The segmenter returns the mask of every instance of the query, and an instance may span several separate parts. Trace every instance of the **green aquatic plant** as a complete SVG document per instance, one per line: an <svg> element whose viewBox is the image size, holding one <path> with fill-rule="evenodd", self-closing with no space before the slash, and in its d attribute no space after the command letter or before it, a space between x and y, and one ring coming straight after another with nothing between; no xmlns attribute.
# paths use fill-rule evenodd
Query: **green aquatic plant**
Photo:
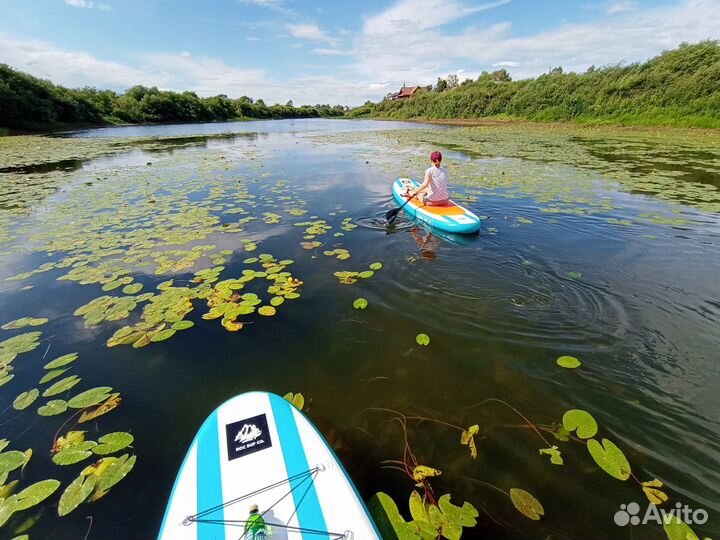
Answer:
<svg viewBox="0 0 720 540"><path fill-rule="evenodd" d="M588 439L592 437L597 433L598 429L597 423L590 413L586 411L578 409L574 409L566 411L562 418L562 427L569 433L576 432L577 436L583 439Z"/></svg>
<svg viewBox="0 0 720 540"><path fill-rule="evenodd" d="M30 406L36 400L39 395L39 391L36 387L28 391L23 392L17 396L13 402L13 408L19 411L23 410Z"/></svg>
<svg viewBox="0 0 720 540"><path fill-rule="evenodd" d="M591 458L599 468L613 478L623 481L633 479L651 504L660 505L669 501L670 497L663 489L663 483L657 479L641 481L633 474L629 461L620 448L607 438L593 439L599 430L598 424L589 412L578 409L568 410L563 416L561 425L536 424L518 410L503 400L491 398L465 409L472 409L493 404L499 404L510 409L526 422L520 426L503 425L502 427L520 427L529 428L547 445L538 452L549 457L552 465L565 466L565 460L558 445L551 445L542 433L550 433L561 442L585 445ZM402 471L421 488L429 489L428 481L441 473L436 469L420 465L410 447L410 435L407 422L416 422L418 427L433 424L461 432L460 444L470 448L471 458L476 459L478 451L475 440L480 431L480 426L476 424L467 428L446 421L420 415L407 415L388 409L369 409L389 413L402 426L404 445L402 460L387 460L383 462L385 466ZM476 478L477 483L507 496L518 511L530 520L538 521L546 514L541 502L527 490L515 487L505 490ZM385 512L395 517L380 517L397 524L393 531L405 530L404 520L398 520L397 507L394 503L384 505ZM685 523L680 522L665 529L669 540L681 537L671 536L687 531ZM412 534L421 535L415 526Z"/></svg>
<svg viewBox="0 0 720 540"><path fill-rule="evenodd" d="M425 333L421 333L416 336L416 341L418 345L425 346L429 345L430 341L430 337L426 334Z"/></svg>
<svg viewBox="0 0 720 540"><path fill-rule="evenodd" d="M5 324L0 327L5 330L17 329L22 328L29 326L33 327L36 326L40 326L47 323L50 319L44 318L23 317Z"/></svg>
<svg viewBox="0 0 720 540"><path fill-rule="evenodd" d="M305 404L305 399L302 393L295 393L289 392L282 397L286 400L293 404L297 409L302 411Z"/></svg>
<svg viewBox="0 0 720 540"><path fill-rule="evenodd" d="M509 492L512 503L518 511L531 520L539 520L545 513L543 506L531 493L519 488L511 488Z"/></svg>
<svg viewBox="0 0 720 540"><path fill-rule="evenodd" d="M82 423L93 420L113 410L122 403L122 398L120 397L120 393L113 393L106 398L103 402L94 407L89 407L83 410L78 420L78 423Z"/></svg>
<svg viewBox="0 0 720 540"><path fill-rule="evenodd" d="M364 298L360 297L353 301L353 307L356 309L362 310L366 309L368 305L368 301Z"/></svg>
<svg viewBox="0 0 720 540"><path fill-rule="evenodd" d="M323 252L324 255L332 257L336 257L339 260L346 260L351 257L350 253L347 249L337 248L333 250L327 250Z"/></svg>
<svg viewBox="0 0 720 540"><path fill-rule="evenodd" d="M460 540L464 528L474 527L477 523L478 512L470 503L464 502L461 508L450 502L451 495L447 494L440 497L436 504L425 501L417 491L413 491L410 496L409 507L412 519L408 521L402 516L394 500L384 492L378 492L369 503L369 509L383 538L392 538L405 539L416 538L424 540L433 540L439 538L444 538L450 540Z"/></svg>
<svg viewBox="0 0 720 540"><path fill-rule="evenodd" d="M0 528L4 525L14 513L29 509L37 505L45 500L53 494L60 486L60 482L54 479L48 479L36 483L24 489L18 493L4 497L0 501Z"/></svg>
<svg viewBox="0 0 720 540"><path fill-rule="evenodd" d="M333 273L334 276L337 277L340 283L348 285L356 283L360 279L368 279L374 276L375 270L369 269L371 270L359 271L338 271ZM378 263L373 263L378 270L383 266L377 267Z"/></svg>
<svg viewBox="0 0 720 540"><path fill-rule="evenodd" d="M560 356L556 361L558 366L570 369L574 369L580 366L581 362L577 358L570 356Z"/></svg>

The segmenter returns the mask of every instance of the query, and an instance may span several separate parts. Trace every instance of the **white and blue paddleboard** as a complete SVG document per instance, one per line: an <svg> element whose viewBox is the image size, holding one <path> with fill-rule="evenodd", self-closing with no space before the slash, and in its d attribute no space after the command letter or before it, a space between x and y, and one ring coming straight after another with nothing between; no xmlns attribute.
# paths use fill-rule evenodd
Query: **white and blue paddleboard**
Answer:
<svg viewBox="0 0 720 540"><path fill-rule="evenodd" d="M414 197L403 209L408 214L419 222L436 229L453 233L466 234L478 233L481 226L481 221L475 214L450 200L447 205L439 206L424 205ZM392 188L393 198L399 206L408 200L404 195L409 190L414 191L421 185L409 178L399 178L394 181Z"/></svg>
<svg viewBox="0 0 720 540"><path fill-rule="evenodd" d="M308 419L290 403L278 395L262 392L251 392L234 397L217 408L203 424L192 443L176 479L159 533L158 540L236 540L244 538L244 526L252 506L257 505L259 513L270 528L268 539L307 540L332 539L377 540L381 538L363 502L341 464L323 437Z"/></svg>

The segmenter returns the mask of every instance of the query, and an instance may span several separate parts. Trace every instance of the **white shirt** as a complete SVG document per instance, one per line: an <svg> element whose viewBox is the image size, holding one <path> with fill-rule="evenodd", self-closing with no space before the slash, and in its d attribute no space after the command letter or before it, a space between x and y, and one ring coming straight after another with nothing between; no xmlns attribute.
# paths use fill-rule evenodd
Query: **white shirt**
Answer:
<svg viewBox="0 0 720 540"><path fill-rule="evenodd" d="M433 201L439 201L449 199L448 184L448 179L449 175L446 169L442 167L430 166L425 172L425 176L429 176L430 180L427 191L428 193L428 200Z"/></svg>

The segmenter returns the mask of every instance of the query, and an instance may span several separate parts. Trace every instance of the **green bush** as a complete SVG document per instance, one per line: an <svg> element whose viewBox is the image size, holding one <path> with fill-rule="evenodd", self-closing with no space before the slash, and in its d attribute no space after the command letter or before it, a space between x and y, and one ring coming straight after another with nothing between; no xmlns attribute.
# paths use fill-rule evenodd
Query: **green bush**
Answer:
<svg viewBox="0 0 720 540"><path fill-rule="evenodd" d="M626 125L666 125L688 127L720 127L720 41L710 40L694 44L683 44L643 63L625 66L611 65L597 69L593 67L583 74L565 73L559 67L534 79L511 81L507 73L501 75L484 73L476 81L466 82L450 90L420 93L407 100L385 100L376 104L367 103L349 112L351 118L367 117L401 119L463 119L497 117L508 117L538 121L567 121L587 123L608 123Z"/></svg>
<svg viewBox="0 0 720 540"><path fill-rule="evenodd" d="M46 130L61 126L68 129L75 125L92 125L124 123L204 122L247 118L270 119L344 116L345 110L340 106L320 105L294 107L290 101L285 105L268 106L261 100L254 101L246 97L231 99L224 95L202 98L191 92L160 91L155 87L134 86L121 95L111 91L87 87L80 89L69 89L18 71L5 64L0 64L0 128L29 131Z"/></svg>

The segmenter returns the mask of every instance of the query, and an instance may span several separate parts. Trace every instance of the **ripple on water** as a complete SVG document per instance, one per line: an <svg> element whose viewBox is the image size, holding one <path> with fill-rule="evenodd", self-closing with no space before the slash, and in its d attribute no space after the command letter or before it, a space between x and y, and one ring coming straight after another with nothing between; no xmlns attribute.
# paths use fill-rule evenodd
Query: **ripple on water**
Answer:
<svg viewBox="0 0 720 540"><path fill-rule="evenodd" d="M408 218L404 214L400 213L391 226L385 217L386 212L384 211L372 216L356 218L353 222L360 226L369 229L384 231L390 233L402 230L406 230L414 226L414 223Z"/></svg>
<svg viewBox="0 0 720 540"><path fill-rule="evenodd" d="M468 246L455 246L447 242L440 244L432 259L423 259L423 251L405 256L404 271L391 274L392 285L404 292L401 302L406 303L404 311L421 322L434 321L453 321L453 331L459 335L519 344L544 346L611 347L623 338L629 326L628 317L622 301L611 290L557 272L550 261L537 254L531 264L515 254L495 249L488 237L470 248L475 252L469 257L455 257L450 253L456 249L468 249ZM432 293L433 302L420 301L420 296ZM427 260L433 264L410 264L419 260Z"/></svg>

